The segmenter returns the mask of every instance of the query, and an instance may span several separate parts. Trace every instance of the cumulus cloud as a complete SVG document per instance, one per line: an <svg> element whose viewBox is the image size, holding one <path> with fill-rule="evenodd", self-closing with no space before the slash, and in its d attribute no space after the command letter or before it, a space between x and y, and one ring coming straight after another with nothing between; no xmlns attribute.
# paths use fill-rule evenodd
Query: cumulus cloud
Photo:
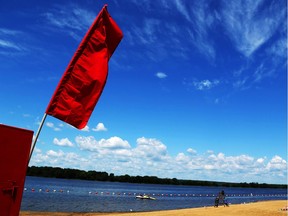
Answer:
<svg viewBox="0 0 288 216"><path fill-rule="evenodd" d="M264 158L259 158L255 161L258 163L262 164L265 160Z"/></svg>
<svg viewBox="0 0 288 216"><path fill-rule="evenodd" d="M214 151L212 150L207 150L207 153L210 154L214 154Z"/></svg>
<svg viewBox="0 0 288 216"><path fill-rule="evenodd" d="M116 137L112 137L106 140L105 139L101 139L99 142L100 147L102 148L117 149L121 149L130 148L130 146L128 142L129 141L127 141L115 136Z"/></svg>
<svg viewBox="0 0 288 216"><path fill-rule="evenodd" d="M89 132L90 130L88 125L87 125L82 129L80 130L82 131Z"/></svg>
<svg viewBox="0 0 288 216"><path fill-rule="evenodd" d="M64 154L63 150L62 152L61 150L57 152L53 150L49 150L48 152L47 150L47 156L54 157L62 157Z"/></svg>
<svg viewBox="0 0 288 216"><path fill-rule="evenodd" d="M201 179L217 181L246 182L284 183L286 181L285 177L287 174L287 163L284 159L276 155L270 159L266 157L255 158L251 156L243 154L234 156L226 155L222 152L216 153L210 150L202 154L191 148L187 149L186 153L180 152L174 156L169 154L166 145L159 140L152 138L141 137L136 140L136 146L132 147L128 141L116 136L108 139L103 139L97 140L92 136L77 136L75 141L80 151L74 152L68 152L51 150L44 152L39 149L34 153L31 162L34 165L46 165L81 168L87 170L94 170L112 172L118 175L126 174L133 175L153 175L164 178L195 179ZM58 143L69 143L66 139L56 141Z"/></svg>
<svg viewBox="0 0 288 216"><path fill-rule="evenodd" d="M103 123L98 123L96 127L91 130L96 131L107 131L107 129L104 125Z"/></svg>
<svg viewBox="0 0 288 216"><path fill-rule="evenodd" d="M51 128L55 131L60 131L61 129L62 128L59 128L64 125L62 124L58 126L61 126L59 127L55 126L55 124L51 122L47 122L46 125L47 127Z"/></svg>
<svg viewBox="0 0 288 216"><path fill-rule="evenodd" d="M274 171L278 171L276 170L282 171L287 170L287 162L279 156L277 154L276 157L275 155L267 165L266 168L269 170Z"/></svg>
<svg viewBox="0 0 288 216"><path fill-rule="evenodd" d="M143 138L138 138L136 142L137 142L137 146L134 152L138 155L157 160L163 159L167 154L167 147L160 141L156 139L154 139L142 137Z"/></svg>
<svg viewBox="0 0 288 216"><path fill-rule="evenodd" d="M118 137L112 137L106 140L107 139L102 139L99 141L98 141L92 136L84 137L86 136L77 136L75 140L81 150L85 150L94 152L105 153L107 152L107 149L113 150L120 149L125 149L130 148L129 142Z"/></svg>
<svg viewBox="0 0 288 216"><path fill-rule="evenodd" d="M81 150L96 151L97 151L97 147L98 143L94 137L92 136L85 137L83 136L77 136L75 139L75 141Z"/></svg>
<svg viewBox="0 0 288 216"><path fill-rule="evenodd" d="M34 153L41 153L42 152L41 149L35 147L34 149Z"/></svg>
<svg viewBox="0 0 288 216"><path fill-rule="evenodd" d="M59 146L63 146L72 147L74 146L72 142L67 138L60 139L60 140L56 138L54 138L53 141L54 144Z"/></svg>
<svg viewBox="0 0 288 216"><path fill-rule="evenodd" d="M188 148L187 151L188 153L192 154L192 155L197 153L197 151L191 148Z"/></svg>
<svg viewBox="0 0 288 216"><path fill-rule="evenodd" d="M70 167L76 167L80 169L87 169L88 163L88 161L86 157L82 157L77 154L78 153L70 152L65 152L61 150L58 151L50 150L43 152L39 149L38 151L34 153L31 159L30 163L31 165L42 166L50 166L65 167L63 168Z"/></svg>
<svg viewBox="0 0 288 216"><path fill-rule="evenodd" d="M179 153L176 157L175 160L178 162L188 162L190 158L183 153Z"/></svg>

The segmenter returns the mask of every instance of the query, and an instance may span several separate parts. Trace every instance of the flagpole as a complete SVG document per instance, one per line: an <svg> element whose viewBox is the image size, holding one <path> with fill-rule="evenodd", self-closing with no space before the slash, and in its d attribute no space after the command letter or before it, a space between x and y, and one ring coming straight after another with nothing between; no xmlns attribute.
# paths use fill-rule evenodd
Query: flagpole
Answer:
<svg viewBox="0 0 288 216"><path fill-rule="evenodd" d="M42 128L45 120L47 116L47 115L45 112L41 121L37 132L31 146L29 159L28 163L28 165L32 156L33 151L35 147L36 143Z"/></svg>

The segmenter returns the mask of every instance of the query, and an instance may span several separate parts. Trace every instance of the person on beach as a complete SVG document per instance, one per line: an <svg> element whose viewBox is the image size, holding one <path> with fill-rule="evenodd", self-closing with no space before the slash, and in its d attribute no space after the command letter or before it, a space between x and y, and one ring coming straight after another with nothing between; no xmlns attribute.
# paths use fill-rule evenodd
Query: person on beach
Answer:
<svg viewBox="0 0 288 216"><path fill-rule="evenodd" d="M229 207L229 203L227 198L225 198L224 201L224 207L227 206L225 207Z"/></svg>
<svg viewBox="0 0 288 216"><path fill-rule="evenodd" d="M219 191L219 204L223 204L225 207L224 199L225 201L225 193L223 189L220 193Z"/></svg>
<svg viewBox="0 0 288 216"><path fill-rule="evenodd" d="M219 197L218 196L215 198L214 207L218 207L219 203Z"/></svg>

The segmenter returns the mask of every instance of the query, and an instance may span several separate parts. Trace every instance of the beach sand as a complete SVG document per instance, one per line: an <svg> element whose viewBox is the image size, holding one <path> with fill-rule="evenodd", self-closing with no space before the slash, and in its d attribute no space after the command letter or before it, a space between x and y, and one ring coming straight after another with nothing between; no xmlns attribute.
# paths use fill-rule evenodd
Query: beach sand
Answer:
<svg viewBox="0 0 288 216"><path fill-rule="evenodd" d="M21 212L19 216L207 216L221 216L225 215L230 216L279 216L288 215L286 211L282 211L281 208L288 206L287 200L278 200L276 201L270 201L241 204L230 205L229 207L219 206L218 208L210 207L195 208L174 210L157 211L149 212L140 212L118 213L64 213L56 212L58 213L46 212Z"/></svg>

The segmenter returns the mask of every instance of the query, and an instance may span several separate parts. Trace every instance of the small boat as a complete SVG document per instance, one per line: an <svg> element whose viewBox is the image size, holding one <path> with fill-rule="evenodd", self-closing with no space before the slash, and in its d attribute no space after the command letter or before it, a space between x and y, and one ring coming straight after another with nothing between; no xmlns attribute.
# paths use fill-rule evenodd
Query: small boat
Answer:
<svg viewBox="0 0 288 216"><path fill-rule="evenodd" d="M156 198L146 195L139 195L137 196L136 197L136 198L141 199L147 199L152 200L156 200Z"/></svg>

